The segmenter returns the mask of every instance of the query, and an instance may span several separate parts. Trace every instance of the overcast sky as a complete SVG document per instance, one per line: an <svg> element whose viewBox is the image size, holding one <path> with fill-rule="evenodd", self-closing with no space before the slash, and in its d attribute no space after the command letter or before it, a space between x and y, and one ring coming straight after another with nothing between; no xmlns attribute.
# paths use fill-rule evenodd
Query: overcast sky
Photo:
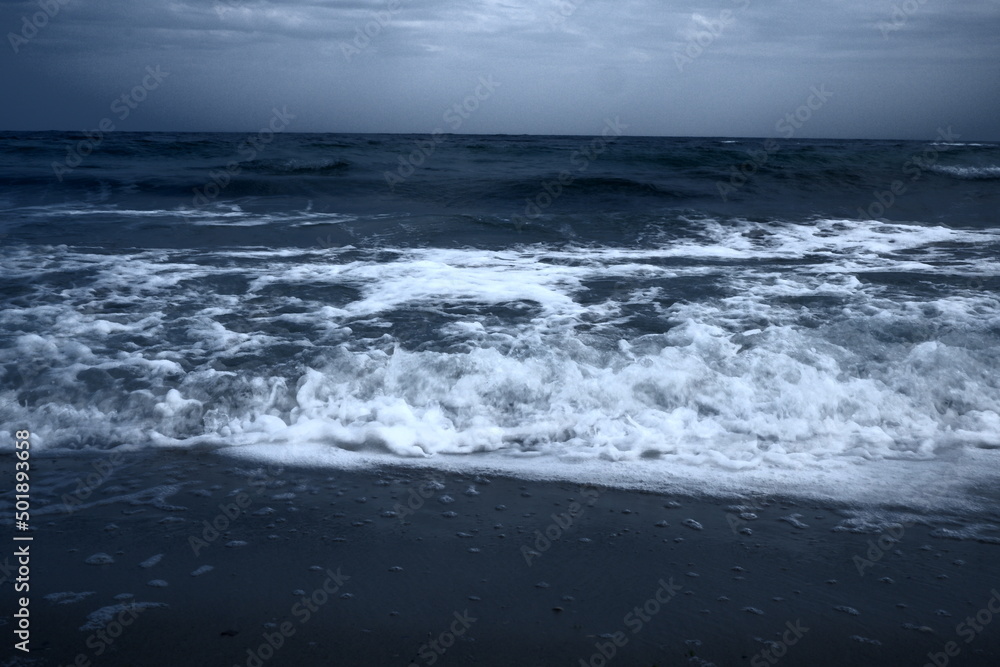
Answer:
<svg viewBox="0 0 1000 667"><path fill-rule="evenodd" d="M482 79L497 83L491 93L484 87L458 130L463 133L593 134L618 115L630 135L782 137L775 123L810 101L813 106L796 137L931 139L939 126L949 126L965 140L1000 140L1000 0L329 0L41 0L51 17L35 2L0 0L0 81L6 103L0 106L0 129L89 130L110 117L118 130L254 131L267 124L275 107L294 115L285 131L428 133L438 128L450 131L444 112L476 91ZM145 82L124 119L114 101ZM168 74L160 82L148 77L147 66ZM830 94L811 98L813 88Z"/></svg>

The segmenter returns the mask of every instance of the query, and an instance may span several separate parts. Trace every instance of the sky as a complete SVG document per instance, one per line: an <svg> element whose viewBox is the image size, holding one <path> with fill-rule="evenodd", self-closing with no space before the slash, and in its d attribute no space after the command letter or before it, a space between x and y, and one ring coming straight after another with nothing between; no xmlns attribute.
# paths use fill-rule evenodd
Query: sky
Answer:
<svg viewBox="0 0 1000 667"><path fill-rule="evenodd" d="M92 130L104 123L122 131L253 131L265 127L279 113L289 132L349 132L592 135L616 117L632 136L786 136L790 124L798 138L934 139L939 129L950 127L965 140L1000 141L1000 0L288 0L0 0L0 87L7 102L0 106L0 130Z"/></svg>

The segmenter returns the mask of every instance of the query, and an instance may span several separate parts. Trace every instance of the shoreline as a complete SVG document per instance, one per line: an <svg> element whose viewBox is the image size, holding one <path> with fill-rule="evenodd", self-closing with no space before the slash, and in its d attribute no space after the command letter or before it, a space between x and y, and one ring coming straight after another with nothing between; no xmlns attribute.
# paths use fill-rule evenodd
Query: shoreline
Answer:
<svg viewBox="0 0 1000 667"><path fill-rule="evenodd" d="M284 466L289 468L359 472L387 469L419 474L481 475L544 483L592 484L627 491L723 500L765 496L817 504L872 508L944 515L987 514L1000 508L1000 500L995 451L988 449L966 449L960 456L943 459L886 459L851 462L840 461L831 468L812 466L784 469L767 465L738 471L680 462L675 466L657 467L653 461L633 461L579 460L569 464L547 460L540 466L537 458L497 456L492 452L476 454L437 454L431 457L401 457L393 454L343 450L320 444L285 444L279 449L266 445L245 445L204 450L243 466ZM184 455L192 450L180 445L159 450ZM1000 512L993 518L1000 523Z"/></svg>
<svg viewBox="0 0 1000 667"><path fill-rule="evenodd" d="M1000 545L934 537L935 526L919 523L880 533L838 531L848 506L786 498L761 499L741 506L734 500L467 474L422 472L398 467L359 471L264 467L211 453L168 451L125 455L69 514L60 505L94 474L94 456L32 458L35 508L31 595L32 651L0 665L168 665L183 659L206 665L554 665L866 665L923 665L939 655L956 665L996 665L1000 659L1000 625L989 605L1000 611Z"/></svg>

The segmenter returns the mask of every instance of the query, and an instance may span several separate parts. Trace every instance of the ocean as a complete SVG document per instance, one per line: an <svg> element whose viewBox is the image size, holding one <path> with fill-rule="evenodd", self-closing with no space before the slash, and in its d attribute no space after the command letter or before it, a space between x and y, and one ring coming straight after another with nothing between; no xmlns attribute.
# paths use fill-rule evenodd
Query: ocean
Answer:
<svg viewBox="0 0 1000 667"><path fill-rule="evenodd" d="M645 489L798 494L864 503L977 508L992 502L1000 466L1000 145L963 142L949 128L923 142L622 137L613 119L591 137L313 134L1 133L0 147L0 443L11 449L15 429L30 428L35 456L113 449L125 452L177 447L328 468L368 468L390 464L453 471L483 470Z"/></svg>

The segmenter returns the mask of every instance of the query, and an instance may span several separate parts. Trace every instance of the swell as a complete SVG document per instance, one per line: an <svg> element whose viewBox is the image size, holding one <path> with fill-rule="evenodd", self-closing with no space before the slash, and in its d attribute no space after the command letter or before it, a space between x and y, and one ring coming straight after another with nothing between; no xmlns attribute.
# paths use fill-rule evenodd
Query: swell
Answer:
<svg viewBox="0 0 1000 667"><path fill-rule="evenodd" d="M930 168L935 173L960 180L1000 180L1000 166L969 166L947 165L936 165Z"/></svg>

